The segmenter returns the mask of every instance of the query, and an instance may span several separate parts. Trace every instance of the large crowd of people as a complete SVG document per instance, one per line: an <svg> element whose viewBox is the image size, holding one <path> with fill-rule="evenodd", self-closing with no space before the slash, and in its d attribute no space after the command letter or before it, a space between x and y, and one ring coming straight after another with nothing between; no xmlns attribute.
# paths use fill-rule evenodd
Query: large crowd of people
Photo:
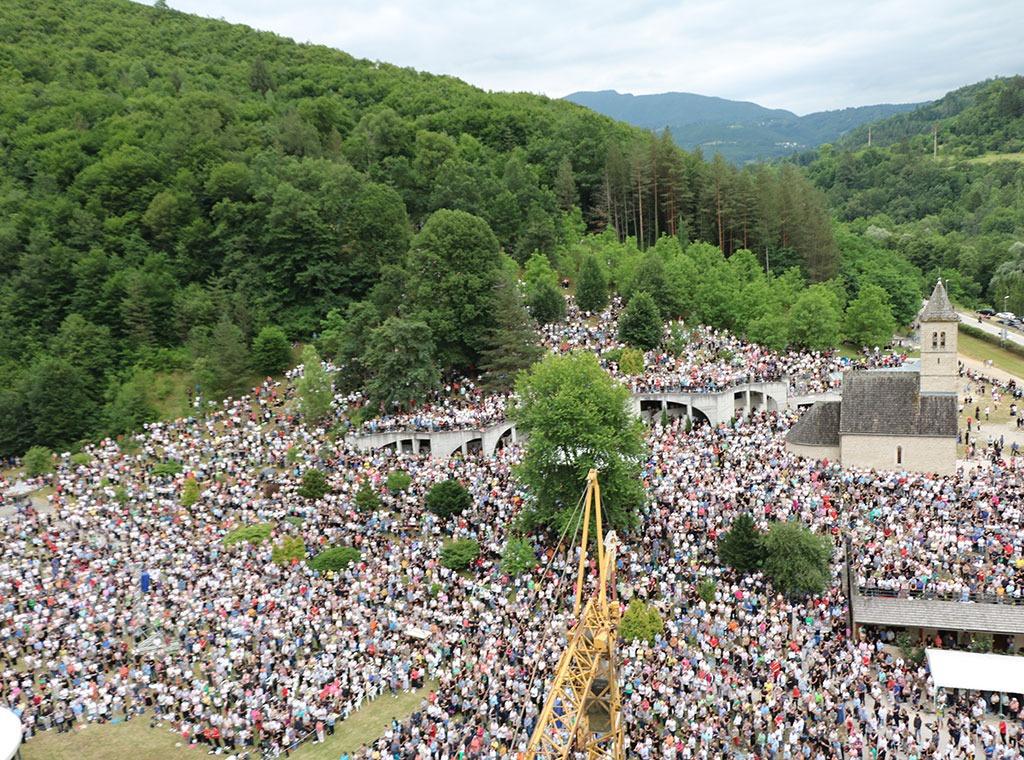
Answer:
<svg viewBox="0 0 1024 760"><path fill-rule="evenodd" d="M540 343L551 352L593 351L611 374L624 382L635 393L716 393L735 386L764 381L788 381L792 395L818 394L838 389L844 369L899 366L907 359L906 355L875 351L854 359L835 352L772 351L744 340L724 330L673 323L666 327L667 343L674 344L672 352L664 348L644 352L642 372L627 375L620 366L621 353L627 346L618 339L618 318L623 307L617 296L602 313L593 316L579 311L569 297L566 320L539 328ZM451 379L422 403L409 410L385 409L361 421L357 432L480 430L505 421L511 396L504 393L488 393L471 378ZM362 394L352 393L344 401L355 409L364 407Z"/></svg>
<svg viewBox="0 0 1024 760"><path fill-rule="evenodd" d="M345 760L519 757L534 728L571 619L574 551L554 551L534 537L540 567L515 578L503 573L499 558L525 494L512 473L522 451L511 445L491 456L469 455L443 460L397 452L358 453L328 426L311 429L296 418L291 381L270 382L204 416L151 425L138 437L86 447L82 456L60 458L46 510L22 502L0 525L0 646L2 703L19 713L29 742L39 731L69 731L88 722L138 720L215 754L275 758L303 740L322 741L368 702L423 688L421 705L370 745L342 756ZM637 532L621 537L616 576L619 603L638 597L658 608L666 628L653 642L621 642L620 655L627 757L654 758L1017 758L1024 711L1012 701L1001 724L972 696L935 710L937 693L922 665L872 635L851 636L839 581L841 550L835 553L833 585L820 597L793 600L778 594L762 574L738 575L717 562L717 541L740 513L749 513L760 524L795 517L836 541L853 536L857 582L865 588L1020 598L1023 549L1021 515L1022 463L1012 456L951 476L859 471L795 457L783 445L792 418L786 412L761 412L717 426L654 421L643 476L649 499ZM768 353L720 332L692 330L682 358L648 352L643 380L711 387L742 377L803 376L825 388L840 366L834 356ZM359 549L359 560L337 573L315 572L306 562L273 563L271 549L287 537L299 538L310 556L335 545ZM451 477L463 482L473 497L472 509L446 522L422 509L430 485ZM548 330L544 341L608 353L615 335L571 314L561 337ZM449 387L451 401L422 409L422 424L458 427L461 409L486 402L474 387ZM452 572L439 563L442 543L451 538L475 538L482 553L467 573ZM302 474L312 467L327 472L330 491L317 501L301 495ZM258 523L272 526L266 542L225 545L228 532ZM380 496L380 509L360 511L354 495L367 485ZM388 490L388 475L400 469L412 478L406 490ZM189 477L202 486L195 503L182 499ZM711 601L697 592L703 581L715 583ZM381 425L407 424L409 417L393 417Z"/></svg>

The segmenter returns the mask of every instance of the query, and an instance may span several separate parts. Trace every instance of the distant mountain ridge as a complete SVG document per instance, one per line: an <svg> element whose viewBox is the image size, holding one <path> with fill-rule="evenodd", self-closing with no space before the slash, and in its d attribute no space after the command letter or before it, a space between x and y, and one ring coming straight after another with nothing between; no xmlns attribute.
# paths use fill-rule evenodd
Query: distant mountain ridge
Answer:
<svg viewBox="0 0 1024 760"><path fill-rule="evenodd" d="M835 140L862 125L916 109L922 104L882 104L819 112L800 116L784 109L770 109L751 102L680 92L640 95L605 90L573 93L564 98L611 117L645 128L658 131L668 128L679 145L690 150L700 148L707 154L721 153L728 161L741 164L760 159L776 158L807 150Z"/></svg>

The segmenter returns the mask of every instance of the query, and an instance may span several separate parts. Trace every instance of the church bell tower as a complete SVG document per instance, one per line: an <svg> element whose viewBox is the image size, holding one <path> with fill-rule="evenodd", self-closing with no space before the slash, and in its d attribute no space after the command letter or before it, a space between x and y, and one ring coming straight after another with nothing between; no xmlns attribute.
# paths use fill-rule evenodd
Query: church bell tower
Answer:
<svg viewBox="0 0 1024 760"><path fill-rule="evenodd" d="M922 394L956 394L958 373L957 344L959 317L949 300L943 284L939 279L927 304L920 314L920 390Z"/></svg>

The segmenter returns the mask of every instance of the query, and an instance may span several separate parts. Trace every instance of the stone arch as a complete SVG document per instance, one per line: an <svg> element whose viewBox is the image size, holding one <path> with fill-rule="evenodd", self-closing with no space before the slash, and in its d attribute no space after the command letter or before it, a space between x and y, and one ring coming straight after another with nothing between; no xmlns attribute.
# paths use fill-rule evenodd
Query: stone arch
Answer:
<svg viewBox="0 0 1024 760"><path fill-rule="evenodd" d="M509 425L496 438L492 449L489 453L493 454L500 450L505 448L513 443L515 439L514 430L514 425Z"/></svg>
<svg viewBox="0 0 1024 760"><path fill-rule="evenodd" d="M710 417L702 410L695 406L691 406L689 415L694 427L711 423Z"/></svg>
<svg viewBox="0 0 1024 760"><path fill-rule="evenodd" d="M688 405L686 403L678 401L668 401L665 410L664 410L669 418L685 417L687 414Z"/></svg>

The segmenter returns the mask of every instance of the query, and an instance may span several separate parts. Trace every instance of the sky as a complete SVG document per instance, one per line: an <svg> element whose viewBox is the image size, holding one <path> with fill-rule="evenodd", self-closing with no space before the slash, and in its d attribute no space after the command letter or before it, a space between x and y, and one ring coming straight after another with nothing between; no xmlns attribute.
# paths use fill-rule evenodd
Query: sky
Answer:
<svg viewBox="0 0 1024 760"><path fill-rule="evenodd" d="M475 0L167 0L172 8L272 31L303 42L324 44L360 57L455 76L485 89L525 91L561 97L575 91L612 89L636 94L681 91L754 102L799 113L879 103L915 102L937 98L951 89L995 76L1024 73L1023 0L755 0Z"/></svg>

